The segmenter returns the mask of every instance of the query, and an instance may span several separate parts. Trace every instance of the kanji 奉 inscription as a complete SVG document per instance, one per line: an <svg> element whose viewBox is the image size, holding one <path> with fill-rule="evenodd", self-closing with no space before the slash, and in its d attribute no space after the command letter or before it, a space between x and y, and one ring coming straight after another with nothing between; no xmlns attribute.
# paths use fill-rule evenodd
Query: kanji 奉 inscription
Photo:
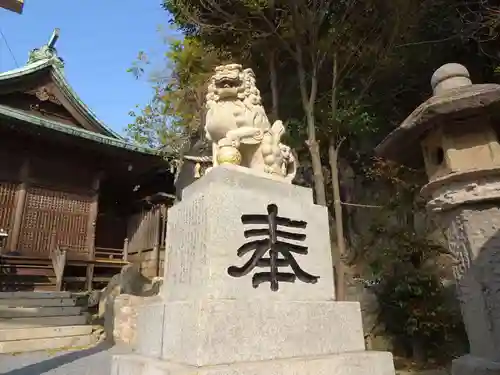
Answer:
<svg viewBox="0 0 500 375"><path fill-rule="evenodd" d="M267 228L252 228L244 231L245 238L260 237L265 236L265 238L255 239L245 243L237 251L237 255L241 257L253 250L253 254L242 267L230 266L227 271L230 276L237 277L245 276L257 267L262 268L269 268L269 272L256 272L252 278L252 284L255 289L263 282L269 282L272 291L278 291L280 282L288 282L293 283L297 279L303 282L313 284L318 281L319 276L314 276L301 269L293 254L308 255L308 247L294 243L285 242L291 240L302 243L306 238L306 234L287 231L279 227L299 229L305 229L308 224L304 221L298 221L278 216L278 208L274 203L267 206L267 214L246 214L241 217L242 225L257 224L267 224ZM278 269L284 267L290 267L293 272L283 272Z"/></svg>

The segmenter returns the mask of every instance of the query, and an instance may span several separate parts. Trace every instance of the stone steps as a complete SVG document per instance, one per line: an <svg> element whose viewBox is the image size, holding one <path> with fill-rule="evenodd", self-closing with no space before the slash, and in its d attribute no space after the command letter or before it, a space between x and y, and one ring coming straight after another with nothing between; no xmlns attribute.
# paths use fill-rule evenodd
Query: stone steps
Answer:
<svg viewBox="0 0 500 375"><path fill-rule="evenodd" d="M18 292L0 292L0 299L14 299L12 298L21 299L43 299L66 298L71 298L72 294L69 292L29 292L20 291Z"/></svg>
<svg viewBox="0 0 500 375"><path fill-rule="evenodd" d="M88 322L88 318L87 314L80 314L82 315L64 316L34 317L10 318L4 318L0 319L0 329L17 328L29 328L46 327L67 326L84 325Z"/></svg>
<svg viewBox="0 0 500 375"><path fill-rule="evenodd" d="M82 308L74 306L66 307L28 307L0 306L0 318L33 317L42 317L65 316L80 315L82 312Z"/></svg>
<svg viewBox="0 0 500 375"><path fill-rule="evenodd" d="M78 306L79 302L77 296L67 292L0 292L0 353L26 352L42 350L64 348L78 346L87 346L95 342L92 332L92 326L87 325L87 314L82 306Z"/></svg>
<svg viewBox="0 0 500 375"><path fill-rule="evenodd" d="M12 329L0 329L0 342L11 341L50 338L77 336L92 334L92 326L88 325L67 326L45 327L41 327L25 329L14 328Z"/></svg>
<svg viewBox="0 0 500 375"><path fill-rule="evenodd" d="M31 298L14 298L10 299L0 299L0 307L20 307L24 308L33 307L71 307L76 305L77 298L43 298L39 299Z"/></svg>
<svg viewBox="0 0 500 375"><path fill-rule="evenodd" d="M15 353L28 352L66 348L87 346L95 343L95 338L91 335L82 335L80 336L58 337L49 339L45 338L39 339L22 340L14 341L6 341L0 342L0 353Z"/></svg>

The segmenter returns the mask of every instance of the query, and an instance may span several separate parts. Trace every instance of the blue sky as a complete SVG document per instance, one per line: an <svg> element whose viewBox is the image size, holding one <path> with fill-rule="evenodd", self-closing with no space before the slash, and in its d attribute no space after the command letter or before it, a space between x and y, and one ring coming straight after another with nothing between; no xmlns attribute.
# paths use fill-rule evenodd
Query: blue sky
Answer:
<svg viewBox="0 0 500 375"><path fill-rule="evenodd" d="M56 46L59 56L65 60L65 71L69 82L84 101L102 121L115 130L121 133L131 119L128 114L138 104L146 104L151 97L151 87L146 80L137 80L127 71L141 49L151 55L153 60L161 61L166 48L161 38L167 31L158 32L159 26L168 31L168 15L160 6L161 0L25 0L24 13L20 15L0 9L0 29L5 36L19 65L24 65L30 50L45 44L56 27L61 28L60 37ZM0 38L0 71L4 71L17 67L4 41Z"/></svg>

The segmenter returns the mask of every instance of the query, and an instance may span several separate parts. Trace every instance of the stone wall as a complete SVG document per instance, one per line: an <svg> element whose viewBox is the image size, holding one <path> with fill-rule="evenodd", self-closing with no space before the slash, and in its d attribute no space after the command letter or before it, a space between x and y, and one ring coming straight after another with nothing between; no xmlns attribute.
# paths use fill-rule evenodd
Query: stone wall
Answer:
<svg viewBox="0 0 500 375"><path fill-rule="evenodd" d="M151 279L157 276L163 276L164 261L165 257L165 253L164 249L160 249L158 252L151 250L144 251L139 253L135 253L129 254L129 261L134 264L139 264L141 272L144 276Z"/></svg>
<svg viewBox="0 0 500 375"><path fill-rule="evenodd" d="M137 322L139 310L142 306L156 302L160 298L157 296L146 297L123 294L115 298L113 311L114 311L112 330L113 343L125 344L133 349L136 347L137 339Z"/></svg>

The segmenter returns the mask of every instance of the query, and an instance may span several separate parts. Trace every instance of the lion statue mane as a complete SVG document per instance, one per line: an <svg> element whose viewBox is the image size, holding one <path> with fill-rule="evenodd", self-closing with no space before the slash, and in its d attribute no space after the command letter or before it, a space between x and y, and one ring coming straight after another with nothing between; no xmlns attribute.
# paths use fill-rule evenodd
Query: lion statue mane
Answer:
<svg viewBox="0 0 500 375"><path fill-rule="evenodd" d="M261 100L260 92L256 86L256 78L252 69L245 69L239 64L230 64L217 67L209 82L206 98L206 107L205 130L207 138L213 144L213 166L226 163L234 164L282 177L290 182L294 177L297 169L297 162L291 149L280 141L285 132L285 128L282 122L278 120L271 125L269 121ZM231 148L232 158L222 157L227 154L223 148Z"/></svg>

